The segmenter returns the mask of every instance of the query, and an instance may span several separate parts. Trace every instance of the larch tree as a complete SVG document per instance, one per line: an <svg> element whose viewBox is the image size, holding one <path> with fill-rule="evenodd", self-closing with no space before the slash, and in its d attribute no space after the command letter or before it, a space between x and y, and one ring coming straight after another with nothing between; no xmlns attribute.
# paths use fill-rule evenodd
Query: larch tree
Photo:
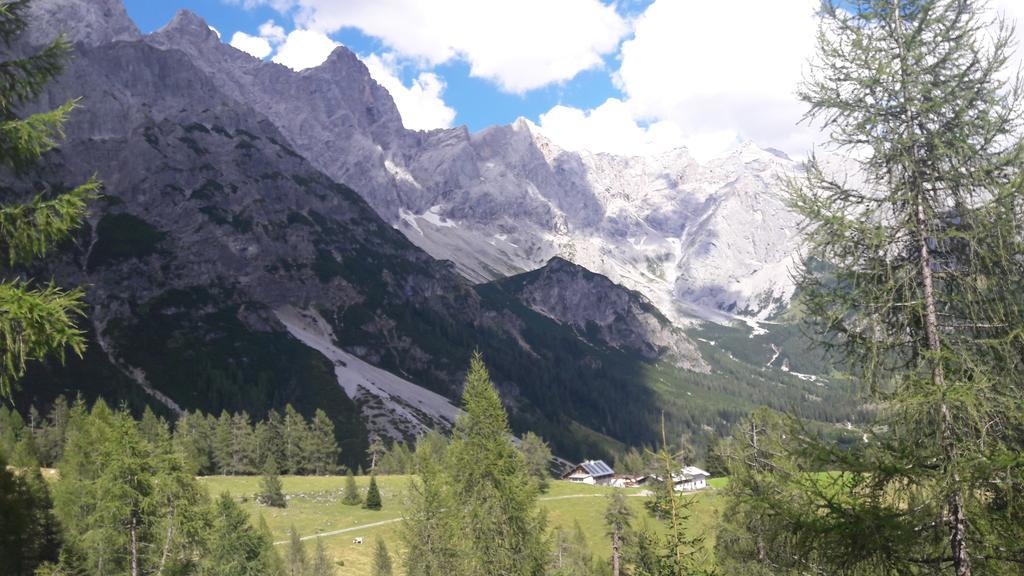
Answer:
<svg viewBox="0 0 1024 576"><path fill-rule="evenodd" d="M622 563L625 534L629 531L633 513L622 492L616 491L609 495L604 517L608 536L611 542L612 559L612 576L619 576L622 572Z"/></svg>
<svg viewBox="0 0 1024 576"><path fill-rule="evenodd" d="M80 355L85 347L85 335L76 327L75 318L84 314L81 290L65 290L52 283L36 285L4 269L4 280L0 281L0 397L9 397L30 362L52 357L63 360L68 349ZM62 37L42 49L23 57L6 58L7 50L0 54L0 169L16 176L54 147L63 134L64 123L78 102L70 101L51 111L20 118L17 110L39 98L47 83L62 72L70 47ZM98 193L100 186L94 179L65 193L47 189L22 203L5 197L0 205L0 267L12 267L26 264L49 253L61 242L67 239L85 218L87 202ZM0 46L10 48L25 30L28 0L2 0L0 4Z"/></svg>
<svg viewBox="0 0 1024 576"><path fill-rule="evenodd" d="M802 303L827 349L861 377L879 415L864 449L843 453L797 430L798 447L809 467L828 466L842 470L828 482L804 480L801 486L808 510L778 525L827 573L952 573L958 576L1018 569L1024 561L1021 489L1024 464L1019 457L1022 425L1021 375L1024 344L1024 262L1020 83L1007 68L1013 43L1012 30L980 0L831 0L823 3L816 59L800 92L812 119L827 130L834 150L846 155L850 170L835 170L816 156L807 162L806 175L791 186L791 205L805 221L807 265L798 278Z"/></svg>

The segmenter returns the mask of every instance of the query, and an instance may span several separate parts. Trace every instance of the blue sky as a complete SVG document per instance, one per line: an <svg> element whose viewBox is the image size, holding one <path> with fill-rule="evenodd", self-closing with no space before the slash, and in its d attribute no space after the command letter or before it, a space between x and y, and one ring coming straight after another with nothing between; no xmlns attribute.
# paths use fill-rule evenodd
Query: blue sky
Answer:
<svg viewBox="0 0 1024 576"><path fill-rule="evenodd" d="M184 7L198 14L221 33L222 40L256 56L298 69L317 65L339 43L361 56L374 78L390 91L407 127L421 129L466 125L473 131L525 117L561 147L628 154L652 154L685 145L698 159L709 159L747 140L801 157L821 135L816 129L799 123L805 107L794 95L814 49L816 0L154 0L125 0L130 15L144 32L156 31Z"/></svg>
<svg viewBox="0 0 1024 576"><path fill-rule="evenodd" d="M470 76L470 66L464 61L455 60L432 68L446 83L445 101L456 113L453 125L467 125L472 132L491 125L512 123L520 115L536 121L541 114L560 104L583 108L596 107L610 97L622 97L621 91L615 87L609 71L615 68L614 54L603 57L603 68L584 70L570 80L517 94L501 90L491 81ZM281 13L266 5L246 9L241 6L217 0L124 0L129 14L144 33L153 32L167 23L179 9L187 9L198 14L221 33L223 39L228 42L237 31L252 34L269 19L286 26L289 21ZM386 50L382 42L353 28L343 28L329 36L360 55L380 53ZM419 71L413 66L402 66L399 77L406 83L410 83ZM638 13L653 0L632 3L621 12L626 15Z"/></svg>

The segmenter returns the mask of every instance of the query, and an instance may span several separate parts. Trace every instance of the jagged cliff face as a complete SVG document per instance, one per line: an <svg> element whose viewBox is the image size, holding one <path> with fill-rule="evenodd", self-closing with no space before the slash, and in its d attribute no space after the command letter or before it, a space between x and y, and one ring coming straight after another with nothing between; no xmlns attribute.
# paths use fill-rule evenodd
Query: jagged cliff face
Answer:
<svg viewBox="0 0 1024 576"><path fill-rule="evenodd" d="M614 348L639 354L649 360L667 359L682 369L706 373L710 370L691 341L640 293L626 289L612 282L607 278L556 256L540 269L497 281L497 284L534 310L572 328L588 339L600 341Z"/></svg>
<svg viewBox="0 0 1024 576"><path fill-rule="evenodd" d="M786 304L792 293L789 271L798 247L795 217L783 206L780 179L799 168L785 156L749 144L720 159L701 165L682 149L652 157L629 157L563 151L525 120L471 134L462 128L424 132L405 130L392 99L351 52L339 47L322 66L300 72L256 59L224 44L197 16L182 11L170 24L144 41L162 49L183 51L224 93L264 113L281 131L296 151L329 176L356 189L381 217L434 257L453 261L461 274L473 282L482 282L540 267L553 256L564 257L642 293L676 323L693 317L722 318L724 313L763 318Z"/></svg>

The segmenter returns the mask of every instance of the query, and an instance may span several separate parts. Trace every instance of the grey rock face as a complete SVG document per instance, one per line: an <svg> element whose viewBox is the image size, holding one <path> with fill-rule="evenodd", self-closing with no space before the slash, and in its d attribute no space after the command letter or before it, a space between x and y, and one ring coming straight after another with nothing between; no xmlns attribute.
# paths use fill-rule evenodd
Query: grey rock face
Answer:
<svg viewBox="0 0 1024 576"><path fill-rule="evenodd" d="M497 284L536 311L571 327L586 337L599 340L614 348L632 351L652 360L665 357L681 368L706 373L709 369L692 342L662 314L640 293L623 288L607 278L556 256L540 269L501 280Z"/></svg>
<svg viewBox="0 0 1024 576"><path fill-rule="evenodd" d="M798 247L794 217L782 206L779 176L793 173L798 165L781 155L749 145L721 159L700 165L682 149L650 158L567 152L546 139L535 126L524 120L470 134L463 128L418 132L404 129L393 100L349 50L339 47L322 66L297 73L276 64L258 60L219 42L198 17L184 12L146 42L163 49L185 51L222 91L266 114L298 151L326 174L357 189L379 214L432 256L454 262L461 275L477 283L540 267L552 256L562 256L641 292L676 323L694 316L717 318L724 312L764 318L787 302L793 290L788 271Z"/></svg>
<svg viewBox="0 0 1024 576"><path fill-rule="evenodd" d="M29 16L30 27L25 40L30 44L36 46L47 44L63 32L70 42L94 46L120 40L135 40L141 37L139 30L128 16L122 0L90 0L86 2L81 0L38 0L30 3Z"/></svg>

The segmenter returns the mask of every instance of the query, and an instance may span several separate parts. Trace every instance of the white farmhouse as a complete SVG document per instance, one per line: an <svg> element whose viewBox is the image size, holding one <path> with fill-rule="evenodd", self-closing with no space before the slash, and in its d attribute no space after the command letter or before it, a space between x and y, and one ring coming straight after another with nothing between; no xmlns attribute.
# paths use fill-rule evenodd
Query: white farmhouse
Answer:
<svg viewBox="0 0 1024 576"><path fill-rule="evenodd" d="M602 460L587 460L577 465L563 476L563 479L569 480L570 482L594 485L606 485L610 484L614 476L614 471Z"/></svg>
<svg viewBox="0 0 1024 576"><path fill-rule="evenodd" d="M707 480L711 474L701 469L693 466L686 466L678 473L673 475L674 490L678 492L702 490L708 487Z"/></svg>

